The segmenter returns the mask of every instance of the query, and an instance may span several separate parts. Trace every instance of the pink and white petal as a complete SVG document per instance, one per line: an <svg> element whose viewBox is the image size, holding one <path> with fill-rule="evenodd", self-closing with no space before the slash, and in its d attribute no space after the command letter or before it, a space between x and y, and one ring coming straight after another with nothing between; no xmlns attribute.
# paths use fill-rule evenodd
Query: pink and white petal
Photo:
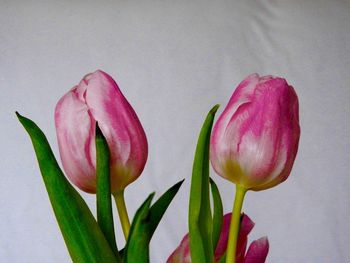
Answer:
<svg viewBox="0 0 350 263"><path fill-rule="evenodd" d="M184 238L182 240L180 244L176 249L169 257L166 262L167 263L191 263L190 249L189 246L189 236L187 233Z"/></svg>
<svg viewBox="0 0 350 263"><path fill-rule="evenodd" d="M254 100L247 106L242 108L241 112L237 111L237 117L232 119L233 127L229 129L239 135L239 141L235 143L238 148L230 158L236 159L246 175L242 184L249 188L272 180L273 174L279 175L283 169L284 163L278 166L278 158L283 154L280 154L282 137L284 131L281 126L282 110L280 99L284 97L283 93L289 88L284 79L274 78L265 81L259 84L255 90L254 95ZM243 118L244 121L237 121Z"/></svg>
<svg viewBox="0 0 350 263"><path fill-rule="evenodd" d="M275 85L281 94L279 95L280 100L278 103L286 106L280 108L280 118L275 121L279 123L279 128L281 131L279 135L279 141L275 151L274 166L270 173L269 178L263 184L255 186L252 190L263 190L274 186L286 180L289 174L294 162L298 148L298 144L300 135L300 130L298 112L298 99L294 89L285 82L285 80L277 79L270 85ZM280 80L278 84L277 80Z"/></svg>
<svg viewBox="0 0 350 263"><path fill-rule="evenodd" d="M227 128L230 124L232 120L232 117L241 105L245 104L250 102L255 87L259 81L259 75L255 73L250 75L241 82L236 89L232 95L228 103L223 112L220 116L213 128L211 139L210 159L212 163L214 169L220 176L225 176L225 171L221 168L225 166L222 162L228 158L232 150L231 147L235 143L231 141L238 137L236 136L233 138L227 136Z"/></svg>
<svg viewBox="0 0 350 263"><path fill-rule="evenodd" d="M230 109L234 108L234 105L240 105L240 104L251 100L251 96L253 95L255 87L259 84L260 79L259 75L256 73L254 73L249 75L242 81L241 81L235 90L230 99L226 108L230 108ZM234 111L230 112L233 113Z"/></svg>
<svg viewBox="0 0 350 263"><path fill-rule="evenodd" d="M112 169L111 173L112 179L112 191L119 187L122 188L137 178L141 173L146 162L148 149L146 136L138 118L131 106L121 92L113 79L107 74L99 70L88 76L87 83L86 102L93 117L98 122L111 150L111 157ZM122 172L122 178L115 178L115 174L120 174Z"/></svg>
<svg viewBox="0 0 350 263"><path fill-rule="evenodd" d="M264 263L267 257L269 249L269 243L267 237L263 237L259 239L252 242L248 249L247 253L245 257L244 263Z"/></svg>
<svg viewBox="0 0 350 263"><path fill-rule="evenodd" d="M93 120L89 116L87 107L83 101L78 97L84 92L76 87L62 97L56 106L55 113L55 122L58 142L62 164L67 175L74 184L84 191L92 193L96 192L95 185L95 169L91 157L91 152L94 147L94 133L95 125Z"/></svg>

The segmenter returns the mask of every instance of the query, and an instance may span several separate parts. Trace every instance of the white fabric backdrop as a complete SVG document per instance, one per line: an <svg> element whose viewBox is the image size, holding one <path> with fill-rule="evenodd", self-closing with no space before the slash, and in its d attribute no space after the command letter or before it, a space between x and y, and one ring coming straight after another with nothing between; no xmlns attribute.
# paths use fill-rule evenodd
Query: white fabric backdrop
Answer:
<svg viewBox="0 0 350 263"><path fill-rule="evenodd" d="M15 110L35 120L46 134L57 157L58 153L53 118L53 110L58 99L87 73L100 67L114 77L137 112L146 131L150 147L149 158L143 175L125 191L130 216L152 190L159 194L183 177L188 179L167 212L151 243L151 262L164 262L187 231L187 206L192 160L198 133L207 111L216 103L221 103L223 109L237 84L247 75L253 72L283 76L294 86L299 96L302 134L298 156L291 176L284 184L263 192L249 192L243 209L256 223L249 240L265 235L269 236L270 250L267 262L278 263L312 262L323 263L344 263L350 261L350 181L349 177L350 159L350 88L350 1L287 1L71 1L2 1L0 3L0 110L1 117L0 156L1 167L0 186L0 262L71 262L51 209L28 136L15 118ZM227 212L231 209L234 192L233 185L212 174L219 185ZM94 196L83 193L91 208L95 209ZM119 247L123 245L120 226L116 223Z"/></svg>

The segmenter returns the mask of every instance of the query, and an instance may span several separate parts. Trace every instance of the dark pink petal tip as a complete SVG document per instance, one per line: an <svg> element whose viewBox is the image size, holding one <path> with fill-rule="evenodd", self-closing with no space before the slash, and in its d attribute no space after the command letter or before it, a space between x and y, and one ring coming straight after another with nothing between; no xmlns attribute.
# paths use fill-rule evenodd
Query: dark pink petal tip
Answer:
<svg viewBox="0 0 350 263"><path fill-rule="evenodd" d="M249 248L245 257L244 263L264 263L267 257L269 250L269 244L268 239L267 237L263 237L259 239L252 242Z"/></svg>

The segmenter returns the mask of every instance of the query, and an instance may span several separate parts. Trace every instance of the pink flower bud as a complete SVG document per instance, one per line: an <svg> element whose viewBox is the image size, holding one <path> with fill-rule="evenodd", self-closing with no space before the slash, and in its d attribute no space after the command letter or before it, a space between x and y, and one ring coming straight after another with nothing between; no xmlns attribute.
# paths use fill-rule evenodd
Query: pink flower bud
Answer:
<svg viewBox="0 0 350 263"><path fill-rule="evenodd" d="M247 215L243 214L241 220L241 225L238 238L236 258L236 263L264 263L266 259L268 253L269 247L268 239L265 237L261 238L258 240L253 241L246 252L247 245L248 235L254 227L254 223ZM215 262L218 262L221 257L225 254L227 247L231 217L231 213L224 215L222 227L219 240L215 250ZM167 261L167 263L191 263L191 258L189 244L189 236L190 235L186 234L179 246L170 256Z"/></svg>
<svg viewBox="0 0 350 263"><path fill-rule="evenodd" d="M285 79L277 77L267 76L261 77L257 74L252 74L242 81L234 92L229 102L213 128L210 149L210 157L213 168L219 175L236 184L243 186L244 188L258 191L273 187L286 180L290 173L297 153L300 133L298 106L298 99L293 87L288 85Z"/></svg>
<svg viewBox="0 0 350 263"><path fill-rule="evenodd" d="M78 85L74 87L58 101L55 111L55 121L60 154L65 172L72 182L82 190L91 193L96 193L96 178L95 171L96 163L95 132L96 122L98 122L100 128L106 139L110 149L111 192L114 193L123 189L129 184L138 178L144 168L147 159L148 151L147 141L145 133L135 112L119 89L116 83L109 75L102 71L98 70L93 73L85 76Z"/></svg>

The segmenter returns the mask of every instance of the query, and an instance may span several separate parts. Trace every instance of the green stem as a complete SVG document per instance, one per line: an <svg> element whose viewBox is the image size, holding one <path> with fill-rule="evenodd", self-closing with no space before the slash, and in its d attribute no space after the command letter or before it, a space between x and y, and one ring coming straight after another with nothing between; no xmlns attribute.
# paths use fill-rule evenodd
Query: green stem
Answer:
<svg viewBox="0 0 350 263"><path fill-rule="evenodd" d="M229 238L227 248L226 263L235 263L236 261L236 252L238 235L240 227L240 220L242 207L245 194L247 190L247 189L243 188L242 186L236 185L236 191L234 204L231 219L229 234Z"/></svg>
<svg viewBox="0 0 350 263"><path fill-rule="evenodd" d="M124 190L122 190L114 194L113 193L115 200L116 204L120 220L124 235L126 242L128 239L128 238L130 227L130 223L126 207L125 203L124 194Z"/></svg>

